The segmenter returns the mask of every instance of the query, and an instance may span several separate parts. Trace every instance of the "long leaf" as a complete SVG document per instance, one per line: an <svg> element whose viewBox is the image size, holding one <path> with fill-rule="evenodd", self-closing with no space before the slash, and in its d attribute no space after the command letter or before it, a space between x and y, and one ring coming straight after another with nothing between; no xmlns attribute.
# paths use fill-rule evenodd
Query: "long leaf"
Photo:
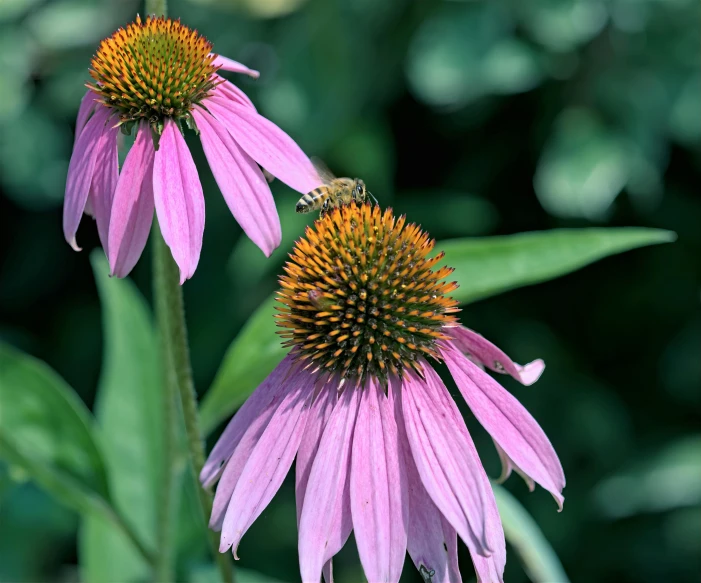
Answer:
<svg viewBox="0 0 701 583"><path fill-rule="evenodd" d="M672 241L676 238L673 232L644 228L594 228L590 229L567 229L526 233L502 237L452 239L437 243L435 248L446 252L445 264L457 268L453 275L460 285L453 295L463 304L472 302L520 287L552 279L569 273L604 257L642 246ZM201 409L203 431L208 434L223 420L231 416L234 411L283 358L286 353L280 345L273 317L275 300L271 295L254 313L230 346L212 386L205 396Z"/></svg>
<svg viewBox="0 0 701 583"><path fill-rule="evenodd" d="M94 251L91 258L102 306L104 345L103 365L95 409L99 425L98 436L109 473L112 496L116 507L145 543L154 548L156 542L158 497L163 451L162 398L156 335L146 303L130 281L108 277L109 269L102 252ZM80 539L80 561L83 578L86 582L141 581L151 577L148 564L124 535L100 515L92 512L84 514Z"/></svg>
<svg viewBox="0 0 701 583"><path fill-rule="evenodd" d="M505 538L513 547L521 561L530 579L535 583L568 583L569 580L555 552L534 520L523 507L509 492L499 485L493 484L494 493L504 529Z"/></svg>
<svg viewBox="0 0 701 583"><path fill-rule="evenodd" d="M45 364L6 345L0 343L0 456L19 466L44 488L65 503L79 510L104 505L109 498L105 466L94 436L93 421L86 407L64 380Z"/></svg>
<svg viewBox="0 0 701 583"><path fill-rule="evenodd" d="M602 258L639 247L672 241L676 238L673 232L643 228L591 228L587 229L567 229L522 233L508 236L467 239L456 239L439 242L436 246L436 250L444 250L446 254L444 263L455 268L453 276L460 286L452 295L462 303L469 303L520 287L551 280L581 268Z"/></svg>

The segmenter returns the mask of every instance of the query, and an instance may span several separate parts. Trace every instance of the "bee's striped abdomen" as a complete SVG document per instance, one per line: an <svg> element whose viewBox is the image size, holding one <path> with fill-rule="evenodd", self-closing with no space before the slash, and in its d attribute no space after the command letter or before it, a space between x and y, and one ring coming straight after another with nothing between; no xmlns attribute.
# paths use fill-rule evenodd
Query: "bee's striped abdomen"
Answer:
<svg viewBox="0 0 701 583"><path fill-rule="evenodd" d="M296 212L301 213L308 213L319 209L325 198L327 189L326 187L320 187L313 190L301 197L296 206Z"/></svg>

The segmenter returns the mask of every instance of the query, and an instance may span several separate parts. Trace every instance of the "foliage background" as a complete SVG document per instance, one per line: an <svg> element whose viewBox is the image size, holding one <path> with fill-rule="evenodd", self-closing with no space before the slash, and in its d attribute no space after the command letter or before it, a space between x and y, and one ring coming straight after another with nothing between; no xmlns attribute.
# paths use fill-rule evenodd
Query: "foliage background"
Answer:
<svg viewBox="0 0 701 583"><path fill-rule="evenodd" d="M695 581L701 569L701 315L698 310L701 273L701 88L699 4L691 0L524 0L460 1L362 0L172 0L169 11L208 36L217 51L261 70L261 80L235 79L262 111L340 175L362 176L381 202L421 223L438 238L502 234L567 226L638 225L675 230L678 242L613 257L564 278L469 305L462 320L497 343L521 363L542 356L549 365L541 381L527 389L505 380L543 426L561 457L568 481L565 509L560 515L544 490L530 494L517 477L506 484L544 530L572 581L624 582ZM92 407L101 366L102 343L100 307L87 253L73 253L61 237L61 205L76 113L92 52L99 40L143 10L141 3L76 0L3 0L0 13L0 338L48 362ZM207 221L202 259L195 278L184 286L197 387L202 392L209 386L227 346L255 307L275 288L275 274L309 218L293 214L297 194L275 183L285 240L270 262L242 235L219 194L196 138L189 137L206 195ZM77 516L0 464L0 581L77 581ZM240 565L285 581L297 580L293 485L289 480L241 544ZM357 559L349 543L337 564L339 582L359 580ZM498 463L485 434L468 418L489 471L496 476ZM145 253L132 278L150 298L150 259ZM95 227L85 219L78 238L86 251L98 245ZM513 553L506 568L509 582L527 580ZM418 573L405 568L404 581L418 581ZM467 580L472 570L465 554L462 569Z"/></svg>

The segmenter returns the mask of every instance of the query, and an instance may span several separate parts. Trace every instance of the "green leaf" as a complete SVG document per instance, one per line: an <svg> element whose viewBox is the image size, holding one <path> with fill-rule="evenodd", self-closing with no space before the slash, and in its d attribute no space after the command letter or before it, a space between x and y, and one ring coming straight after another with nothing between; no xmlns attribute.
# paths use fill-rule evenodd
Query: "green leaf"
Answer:
<svg viewBox="0 0 701 583"><path fill-rule="evenodd" d="M157 339L147 305L131 281L109 277L109 268L102 252L96 249L91 258L102 306L104 343L103 365L95 408L99 426L98 435L110 479L110 488L115 506L144 543L151 547L156 547L158 495L163 455L162 392ZM139 581L148 579L151 573L147 563L121 531L96 513L85 513L80 538L80 560L83 579L88 582L119 581Z"/></svg>
<svg viewBox="0 0 701 583"><path fill-rule="evenodd" d="M468 303L520 287L549 280L566 274L604 257L642 246L672 241L676 238L673 232L644 228L586 229L566 229L525 233L502 237L464 238L444 241L436 243L436 251L443 250L447 253L443 264L455 267L454 277L461 286L452 295L463 304ZM201 407L201 420L203 431L208 434L223 420L229 417L234 411L283 358L288 351L282 348L273 317L275 300L271 295L254 313L229 348L211 388L206 394Z"/></svg>
<svg viewBox="0 0 701 583"><path fill-rule="evenodd" d="M535 583L568 583L569 580L557 556L537 524L524 508L509 492L499 485L493 484L493 487L507 542L511 544L518 555L530 579Z"/></svg>
<svg viewBox="0 0 701 583"><path fill-rule="evenodd" d="M574 271L607 256L643 246L674 241L676 235L670 231L642 228L592 228L588 229L563 229L522 233L508 236L450 240L439 242L436 246L436 250L444 250L446 254L443 264L456 268L453 276L460 286L452 295L462 303L468 303L520 287L550 280Z"/></svg>
<svg viewBox="0 0 701 583"><path fill-rule="evenodd" d="M229 347L211 387L204 398L200 410L200 419L202 428L205 434L209 433L223 420L230 416L235 409L241 404L283 358L288 351L281 346L281 341L276 332L274 316L275 296L270 296L258 307Z"/></svg>
<svg viewBox="0 0 701 583"><path fill-rule="evenodd" d="M64 380L45 364L4 344L0 344L0 457L8 461L10 465L25 473L58 499L78 510L105 509L108 491L104 462L93 435L93 421L86 407Z"/></svg>

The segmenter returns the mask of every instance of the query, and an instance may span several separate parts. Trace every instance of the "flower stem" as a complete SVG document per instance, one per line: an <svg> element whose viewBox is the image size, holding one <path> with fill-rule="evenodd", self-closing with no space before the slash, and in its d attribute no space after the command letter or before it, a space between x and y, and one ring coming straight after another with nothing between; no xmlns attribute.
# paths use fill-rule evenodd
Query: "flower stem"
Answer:
<svg viewBox="0 0 701 583"><path fill-rule="evenodd" d="M211 495L199 484L198 477L204 464L204 445L198 421L197 400L192 375L187 337L182 290L179 284L179 271L155 221L153 230L154 260L153 270L154 278L154 298L164 354L166 395L174 404L179 399L183 413L189 458L193 472L185 472L192 477L201 507L204 527L207 532L212 554L220 570L222 582L233 583L233 572L228 555L219 553L216 533L208 530L207 524L212 508ZM177 452L173 452L169 472L177 465ZM167 510L161 514L161 519L168 521ZM169 533L162 533L166 538ZM173 478L172 472L168 477Z"/></svg>
<svg viewBox="0 0 701 583"><path fill-rule="evenodd" d="M175 491L178 480L179 466L177 442L178 422L176 401L178 392L171 347L169 340L168 303L167 294L163 292L167 287L167 269L161 256L168 251L155 219L152 231L153 265L153 290L160 346L162 371L163 447L163 466L159 501L157 533L158 553L154 571L155 581L173 581L172 531L173 519L175 511Z"/></svg>
<svg viewBox="0 0 701 583"><path fill-rule="evenodd" d="M167 0L145 0L145 11L147 15L167 16Z"/></svg>

